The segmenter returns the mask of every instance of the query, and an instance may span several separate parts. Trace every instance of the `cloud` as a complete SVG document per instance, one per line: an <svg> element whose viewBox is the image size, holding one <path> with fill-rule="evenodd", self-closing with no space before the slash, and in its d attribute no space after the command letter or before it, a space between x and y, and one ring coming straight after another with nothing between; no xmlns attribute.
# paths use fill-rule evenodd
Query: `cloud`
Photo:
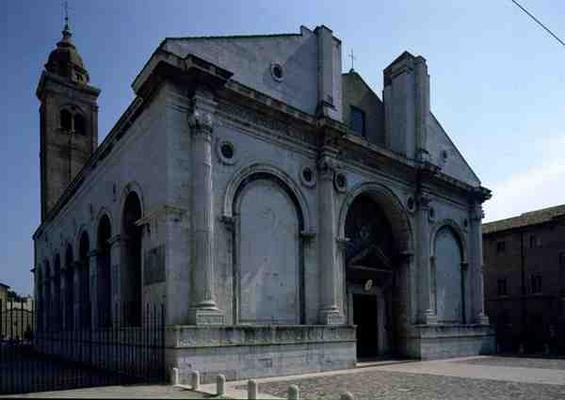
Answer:
<svg viewBox="0 0 565 400"><path fill-rule="evenodd" d="M565 136L559 136L546 139L532 145L529 157L536 157L539 161L524 171L513 174L508 178L492 186L493 198L485 204L485 222L511 217L529 211L565 203Z"/></svg>

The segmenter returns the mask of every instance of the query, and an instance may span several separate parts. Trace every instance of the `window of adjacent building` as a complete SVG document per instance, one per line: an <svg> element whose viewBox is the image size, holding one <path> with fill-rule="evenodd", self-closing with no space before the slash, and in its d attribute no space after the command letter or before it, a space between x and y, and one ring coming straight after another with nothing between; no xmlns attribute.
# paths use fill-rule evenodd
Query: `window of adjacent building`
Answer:
<svg viewBox="0 0 565 400"><path fill-rule="evenodd" d="M531 235L529 239L529 247L532 248L539 247L541 246L541 242L540 238L535 235Z"/></svg>
<svg viewBox="0 0 565 400"><path fill-rule="evenodd" d="M496 243L496 250L497 254L500 254L505 253L506 249L506 242L504 241L500 241Z"/></svg>
<svg viewBox="0 0 565 400"><path fill-rule="evenodd" d="M507 278L497 279L497 292L499 296L504 296L508 295L507 286Z"/></svg>
<svg viewBox="0 0 565 400"><path fill-rule="evenodd" d="M350 129L356 133L362 136L366 136L366 124L365 115L364 111L354 106L350 106Z"/></svg>
<svg viewBox="0 0 565 400"><path fill-rule="evenodd" d="M531 293L541 293L542 289L542 279L541 275L538 275L535 274L531 275Z"/></svg>
<svg viewBox="0 0 565 400"><path fill-rule="evenodd" d="M559 267L559 291L563 297L564 295L565 297L565 264L561 264Z"/></svg>

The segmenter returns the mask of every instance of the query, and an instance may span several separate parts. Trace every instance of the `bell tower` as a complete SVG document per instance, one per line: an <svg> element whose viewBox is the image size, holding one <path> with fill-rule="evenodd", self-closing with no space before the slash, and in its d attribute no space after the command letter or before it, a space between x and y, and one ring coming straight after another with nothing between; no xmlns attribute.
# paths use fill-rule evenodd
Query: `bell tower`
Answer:
<svg viewBox="0 0 565 400"><path fill-rule="evenodd" d="M89 85L89 75L79 54L71 39L72 36L68 22L66 17L61 39L50 54L41 76L36 92L40 105L40 168L41 190L41 217L43 221L73 179L85 164L97 147L97 128L98 110L97 99L101 90Z"/></svg>

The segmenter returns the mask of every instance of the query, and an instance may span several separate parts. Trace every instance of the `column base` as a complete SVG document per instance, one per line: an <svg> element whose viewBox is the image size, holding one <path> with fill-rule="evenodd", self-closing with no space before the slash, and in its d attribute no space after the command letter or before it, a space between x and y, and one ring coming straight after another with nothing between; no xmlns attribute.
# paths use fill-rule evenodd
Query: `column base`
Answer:
<svg viewBox="0 0 565 400"><path fill-rule="evenodd" d="M489 317L484 313L480 312L476 319L478 324L481 325L490 325Z"/></svg>
<svg viewBox="0 0 565 400"><path fill-rule="evenodd" d="M432 325L438 324L438 319L436 314L431 310L425 310L421 315L420 320L421 320L423 324Z"/></svg>
<svg viewBox="0 0 565 400"><path fill-rule="evenodd" d="M339 310L333 308L331 309L326 309L320 310L320 323L323 325L343 325L345 320L343 314L339 312Z"/></svg>
<svg viewBox="0 0 565 400"><path fill-rule="evenodd" d="M191 325L204 326L213 326L224 325L224 316L222 311L216 308L193 308L189 310L189 322Z"/></svg>

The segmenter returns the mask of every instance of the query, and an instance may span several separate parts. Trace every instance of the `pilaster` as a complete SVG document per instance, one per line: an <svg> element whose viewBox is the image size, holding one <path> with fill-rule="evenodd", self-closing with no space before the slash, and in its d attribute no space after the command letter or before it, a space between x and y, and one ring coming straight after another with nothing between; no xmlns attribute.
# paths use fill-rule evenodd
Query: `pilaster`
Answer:
<svg viewBox="0 0 565 400"><path fill-rule="evenodd" d="M196 91L191 100L191 109L188 116L188 123L190 127L191 137L192 185L191 189L192 247L192 280L191 284L192 300L189 312L189 323L196 325L221 325L224 321L223 313L216 305L214 297L214 242L213 193L212 170L212 141L215 109L216 105L212 93L205 91Z"/></svg>
<svg viewBox="0 0 565 400"><path fill-rule="evenodd" d="M337 226L335 206L334 178L336 167L336 162L335 157L337 150L328 146L323 147L318 163L319 187L319 231L320 293L320 323L326 325L338 325L344 323L344 317L338 305L338 278L340 274L336 257L337 255Z"/></svg>
<svg viewBox="0 0 565 400"><path fill-rule="evenodd" d="M418 323L433 324L437 322L437 316L434 303L433 282L432 266L430 254L430 228L429 221L430 203L431 199L425 194L420 194L417 199L417 226L416 249L417 267L419 280L418 285Z"/></svg>
<svg viewBox="0 0 565 400"><path fill-rule="evenodd" d="M471 206L470 236L471 252L474 256L470 268L471 281L473 286L473 295L471 299L473 305L472 310L474 322L483 325L489 325L489 319L485 312L484 299L484 271L483 258L482 235L482 221L484 214L481 203L476 202Z"/></svg>
<svg viewBox="0 0 565 400"><path fill-rule="evenodd" d="M121 265L121 260L124 258L122 253L125 247L125 241L127 240L125 236L120 234L116 234L109 239L108 242L110 246L111 280L111 300L112 318L111 318L113 326L119 326L122 319L120 306L123 295L122 285L123 283Z"/></svg>
<svg viewBox="0 0 565 400"><path fill-rule="evenodd" d="M88 263L89 285L89 291L90 311L90 316L91 320L90 323L92 327L98 327L98 310L97 273L97 264L98 250L93 250L88 253Z"/></svg>

